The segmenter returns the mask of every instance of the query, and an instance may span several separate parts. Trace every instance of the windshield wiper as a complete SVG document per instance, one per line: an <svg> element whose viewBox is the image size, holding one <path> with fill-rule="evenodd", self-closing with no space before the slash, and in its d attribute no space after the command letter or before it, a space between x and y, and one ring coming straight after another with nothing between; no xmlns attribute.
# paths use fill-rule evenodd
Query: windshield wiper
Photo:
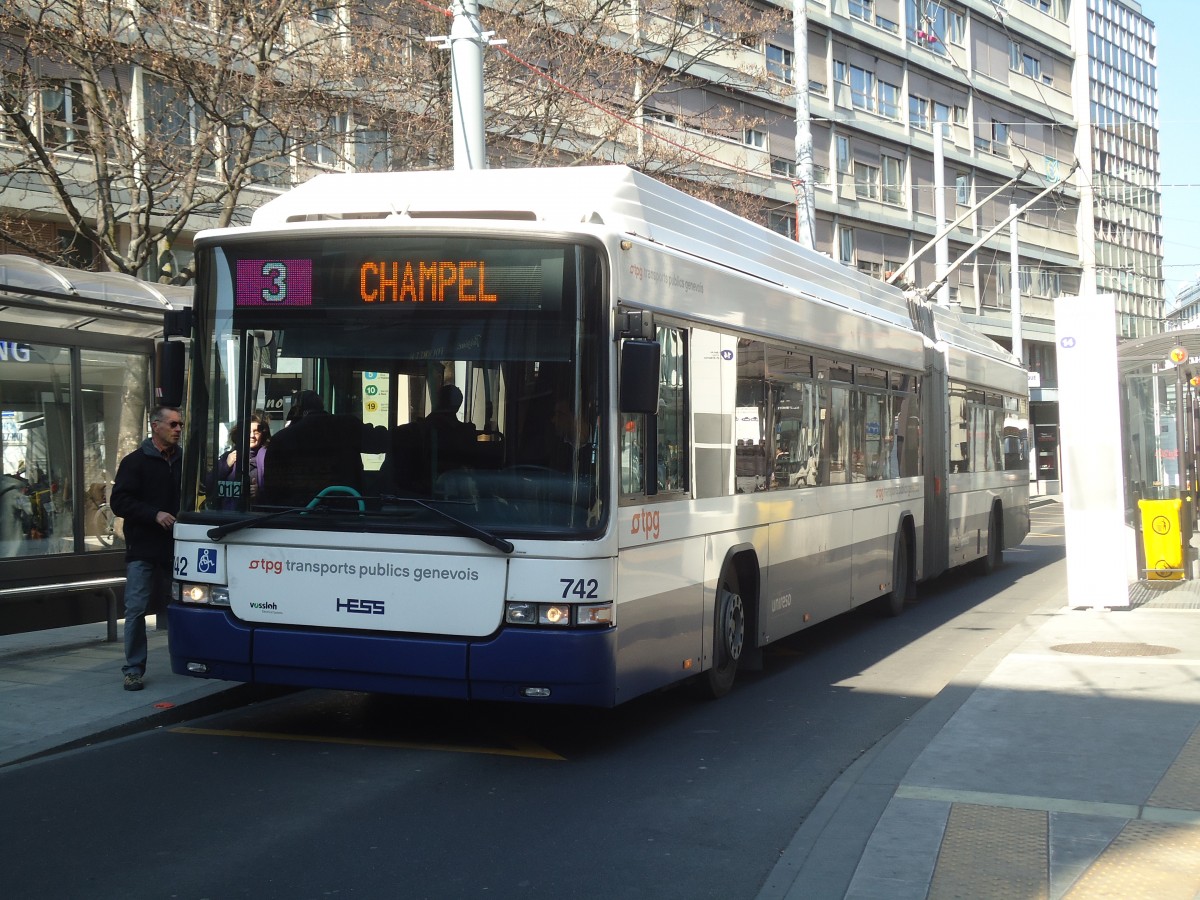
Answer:
<svg viewBox="0 0 1200 900"><path fill-rule="evenodd" d="M413 497L390 495L383 495L381 499L396 502L409 503L425 509L446 520L456 525L469 535L507 554L511 554L516 547L509 541L460 519L452 514L429 503Z"/></svg>
<svg viewBox="0 0 1200 900"><path fill-rule="evenodd" d="M332 508L323 504L316 506L311 505L290 508L262 515L240 520L212 528L206 534L211 540L218 541L227 535L247 528L256 527L261 524L288 515L318 511L327 511Z"/></svg>
<svg viewBox="0 0 1200 900"><path fill-rule="evenodd" d="M465 533L506 554L511 554L516 548L511 542L458 518L450 513L431 504L416 498L391 495L384 495L378 499L387 501L407 503L420 507L455 525ZM285 516L320 511L332 511L329 506L320 502L322 498L318 495L312 502L302 507L294 507L217 526L206 532L210 540L218 541L232 533L248 528L257 527L262 524Z"/></svg>

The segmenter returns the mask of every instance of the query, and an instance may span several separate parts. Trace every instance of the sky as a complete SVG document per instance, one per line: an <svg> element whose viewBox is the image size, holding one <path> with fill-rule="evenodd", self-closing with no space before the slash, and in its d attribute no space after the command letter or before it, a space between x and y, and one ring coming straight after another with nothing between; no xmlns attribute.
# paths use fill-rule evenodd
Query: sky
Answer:
<svg viewBox="0 0 1200 900"><path fill-rule="evenodd" d="M1141 0L1142 12L1156 25L1160 158L1162 189L1162 228L1164 263L1164 296L1170 309L1179 288L1200 277L1200 168L1196 164L1200 158L1200 65L1193 31L1200 8L1193 0Z"/></svg>

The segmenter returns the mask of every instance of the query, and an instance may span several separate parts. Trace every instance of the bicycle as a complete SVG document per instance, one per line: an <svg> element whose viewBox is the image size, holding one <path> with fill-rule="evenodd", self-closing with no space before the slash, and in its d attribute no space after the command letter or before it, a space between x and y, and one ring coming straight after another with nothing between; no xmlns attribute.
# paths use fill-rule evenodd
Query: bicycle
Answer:
<svg viewBox="0 0 1200 900"><path fill-rule="evenodd" d="M96 506L95 510L92 514L92 531L103 546L112 548L121 536L117 527L117 517L111 508L108 501L111 483L93 486L94 494L91 498Z"/></svg>

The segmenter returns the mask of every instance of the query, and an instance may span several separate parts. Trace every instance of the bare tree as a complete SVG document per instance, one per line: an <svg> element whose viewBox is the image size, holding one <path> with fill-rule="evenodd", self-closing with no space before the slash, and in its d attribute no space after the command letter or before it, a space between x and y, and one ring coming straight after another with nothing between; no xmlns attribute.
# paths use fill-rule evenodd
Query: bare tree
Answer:
<svg viewBox="0 0 1200 900"><path fill-rule="evenodd" d="M353 15L345 5L326 7L301 0L18 0L0 7L0 129L17 149L0 151L0 183L9 209L0 222L0 239L40 258L62 262L68 254L41 222L63 218L75 236L102 255L104 268L130 273L144 272L196 226L226 226L245 214L252 185L282 187L312 172L343 169L355 155L370 169L369 149L354 141L386 133L397 144L396 123L419 124L426 145L440 142L419 105L390 102L380 107L371 74L409 50L393 33L369 29L369 17ZM412 81L430 84L441 60L425 52L429 67ZM184 282L192 273L178 270L171 277ZM357 112L352 134L349 110Z"/></svg>
<svg viewBox="0 0 1200 900"><path fill-rule="evenodd" d="M445 10L404 0L11 0L0 6L0 188L5 198L0 241L50 262L78 262L80 247L93 247L103 268L134 274L151 272L183 284L193 275L186 265L171 268L172 248L184 247L197 228L237 224L251 206L296 181L324 171L441 168L451 163L449 56L424 39L449 30ZM718 199L725 205L755 207L758 185L745 183L748 153L741 137L761 123L761 113L746 110L727 89L769 97L791 89L748 48L786 27L785 14L774 7L729 0L717 10L660 0L497 0L484 17L510 44L487 55L487 127L495 165L534 165L624 162Z"/></svg>
<svg viewBox="0 0 1200 900"><path fill-rule="evenodd" d="M743 143L745 134L764 125L763 107L738 101L747 94L779 102L792 93L783 71L769 72L762 49L764 38L789 31L788 14L779 8L736 0L708 5L669 0L495 0L487 25L508 41L510 49L493 54L488 72L489 140L530 165L622 162L672 182L685 189L745 212L759 205L756 196L770 177Z"/></svg>

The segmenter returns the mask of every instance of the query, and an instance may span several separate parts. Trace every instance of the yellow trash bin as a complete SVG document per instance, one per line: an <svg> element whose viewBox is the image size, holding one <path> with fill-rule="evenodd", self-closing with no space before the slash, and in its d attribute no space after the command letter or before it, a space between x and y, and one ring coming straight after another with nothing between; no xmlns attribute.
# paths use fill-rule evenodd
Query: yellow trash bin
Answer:
<svg viewBox="0 0 1200 900"><path fill-rule="evenodd" d="M1152 580L1182 580L1184 576L1182 535L1180 522L1182 501L1177 498L1164 500L1139 500L1147 579Z"/></svg>

